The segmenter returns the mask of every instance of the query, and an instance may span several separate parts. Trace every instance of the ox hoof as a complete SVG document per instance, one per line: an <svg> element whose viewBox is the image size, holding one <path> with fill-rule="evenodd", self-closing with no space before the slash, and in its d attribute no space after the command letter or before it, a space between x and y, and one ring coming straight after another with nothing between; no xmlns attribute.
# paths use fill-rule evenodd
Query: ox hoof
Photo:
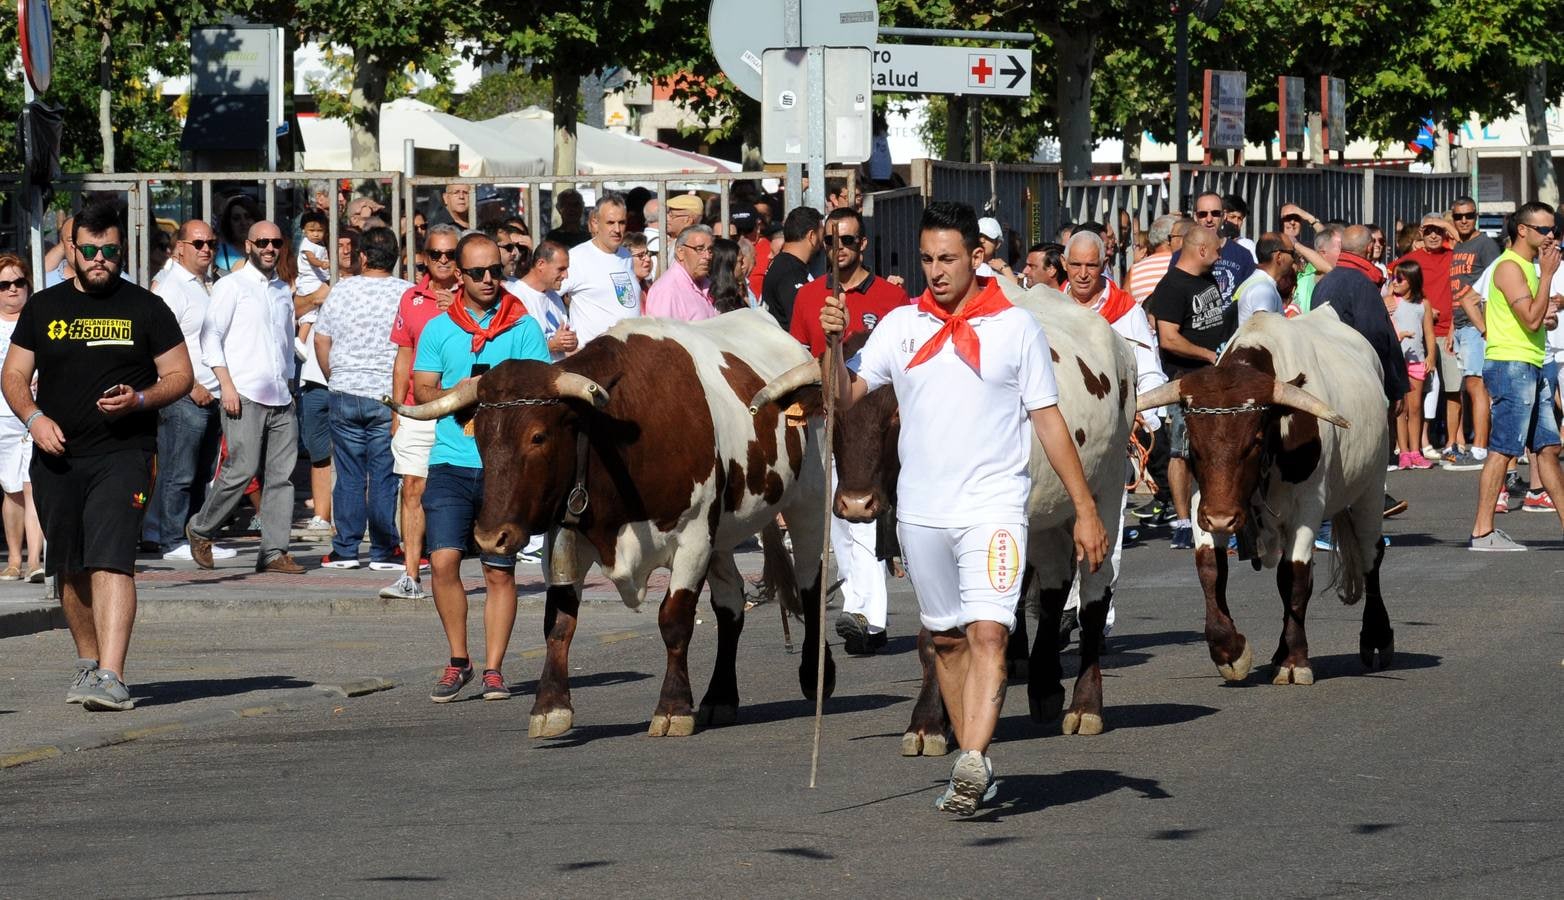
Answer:
<svg viewBox="0 0 1564 900"><path fill-rule="evenodd" d="M1394 654L1394 639L1392 638L1382 645L1376 648L1371 640L1367 638L1360 638L1360 659L1365 669L1371 671L1387 669L1392 665ZM1376 649L1378 657L1376 662Z"/></svg>
<svg viewBox="0 0 1564 900"><path fill-rule="evenodd" d="M531 715L529 721L529 738L550 738L559 736L570 730L573 725L573 711L569 709L555 709L547 713Z"/></svg>
<svg viewBox="0 0 1564 900"><path fill-rule="evenodd" d="M1227 664L1219 664L1218 669L1223 678L1230 682L1239 682L1244 680L1252 670L1253 658L1251 645L1246 640L1244 648L1237 661Z"/></svg>
<svg viewBox="0 0 1564 900"><path fill-rule="evenodd" d="M1062 730L1064 734L1095 735L1101 734L1104 729L1103 719L1100 714L1072 710L1063 717Z"/></svg>
<svg viewBox="0 0 1564 900"><path fill-rule="evenodd" d="M1276 685L1312 685L1314 681L1314 676L1311 668L1307 666L1295 666L1279 665L1272 683Z"/></svg>
<svg viewBox="0 0 1564 900"><path fill-rule="evenodd" d="M673 737L691 736L695 729L695 721L693 716L687 715L666 715L658 714L653 716L648 732L649 736L660 737L664 736Z"/></svg>
<svg viewBox="0 0 1564 900"><path fill-rule="evenodd" d="M696 716L696 724L703 726L724 726L734 724L737 720L737 704L720 703L705 703L699 709Z"/></svg>
<svg viewBox="0 0 1564 900"><path fill-rule="evenodd" d="M801 665L799 671L800 688L805 699L812 701L816 699L817 668L813 665ZM829 699L834 694L835 680L835 670L834 661L828 657L826 661L824 687L825 698Z"/></svg>
<svg viewBox="0 0 1564 900"><path fill-rule="evenodd" d="M1042 696L1029 696L1029 709L1031 720L1035 723L1045 723L1059 716L1063 709L1065 696L1063 690L1059 690Z"/></svg>
<svg viewBox="0 0 1564 900"><path fill-rule="evenodd" d="M946 755L949 751L949 743L946 734L924 734L909 731L903 735L901 746L901 755L908 757L924 756L937 757Z"/></svg>
<svg viewBox="0 0 1564 900"><path fill-rule="evenodd" d="M1009 681L1016 682L1028 681L1030 674L1030 662L1028 658L1022 657L1007 660L1007 676Z"/></svg>

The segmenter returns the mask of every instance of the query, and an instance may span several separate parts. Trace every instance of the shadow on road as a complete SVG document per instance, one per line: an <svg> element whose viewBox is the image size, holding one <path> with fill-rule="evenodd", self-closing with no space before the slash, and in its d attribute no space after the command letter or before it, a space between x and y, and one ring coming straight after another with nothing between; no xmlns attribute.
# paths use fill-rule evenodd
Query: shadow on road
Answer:
<svg viewBox="0 0 1564 900"><path fill-rule="evenodd" d="M628 671L605 672L571 675L569 684L572 691L580 688L595 687L604 687L635 683L652 678L650 673ZM536 695L539 679L533 679L509 685L513 694Z"/></svg>
<svg viewBox="0 0 1564 900"><path fill-rule="evenodd" d="M1368 671L1364 667L1357 653L1311 656L1310 663L1317 680L1355 676L1396 677L1399 672L1433 668L1442 665L1442 656L1429 654L1405 652L1397 650L1390 668L1382 671Z"/></svg>
<svg viewBox="0 0 1564 900"><path fill-rule="evenodd" d="M1155 727L1186 723L1219 712L1217 708L1201 705L1174 703L1149 703L1151 704L1105 705L1103 713L1107 730Z"/></svg>
<svg viewBox="0 0 1564 900"><path fill-rule="evenodd" d="M1120 790L1134 791L1149 800L1171 799L1172 795L1162 789L1158 780L1128 776L1116 771L1100 770L1073 770L1043 775L1036 774L1000 775L1000 782L994 807L980 810L969 822L999 822L1010 816L1021 815L1092 800Z"/></svg>
<svg viewBox="0 0 1564 900"><path fill-rule="evenodd" d="M792 719L811 718L814 713L815 702L800 698L794 700L776 701L749 706L740 706L736 726L747 726L764 724ZM864 694L828 697L824 703L823 714L829 716L877 710L898 704L911 702L910 697L882 694Z"/></svg>
<svg viewBox="0 0 1564 900"><path fill-rule="evenodd" d="M269 675L216 679L201 679L140 683L132 688L138 708L161 706L202 699L232 696L261 691L307 688L313 686L312 682L285 675Z"/></svg>

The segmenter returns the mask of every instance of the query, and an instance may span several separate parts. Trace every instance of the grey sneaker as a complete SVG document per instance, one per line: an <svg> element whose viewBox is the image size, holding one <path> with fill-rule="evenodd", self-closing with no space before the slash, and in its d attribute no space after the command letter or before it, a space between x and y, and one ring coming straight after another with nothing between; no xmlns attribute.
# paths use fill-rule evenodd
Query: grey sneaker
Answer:
<svg viewBox="0 0 1564 900"><path fill-rule="evenodd" d="M76 662L76 672L67 690L66 703L77 704L82 703L84 698L84 687L96 679L95 673L98 667L98 660L83 658L78 658Z"/></svg>
<svg viewBox="0 0 1564 900"><path fill-rule="evenodd" d="M963 816L973 815L982 802L992 799L997 789L992 764L979 750L969 750L962 753L954 763L949 784L934 806L937 810Z"/></svg>
<svg viewBox="0 0 1564 900"><path fill-rule="evenodd" d="M1485 464L1484 460L1477 459L1467 448L1458 450L1451 454L1447 454L1443 457L1442 468L1452 471L1468 471L1482 469Z"/></svg>
<svg viewBox="0 0 1564 900"><path fill-rule="evenodd" d="M474 672L473 668L470 664L463 668L448 665L443 670L442 675L432 690L430 697L433 702L444 703L454 700L466 684L472 679Z"/></svg>
<svg viewBox="0 0 1564 900"><path fill-rule="evenodd" d="M1475 536L1471 537L1469 547L1470 551L1491 552L1512 552L1527 551L1527 547L1515 541L1499 529L1495 529L1488 534L1480 537Z"/></svg>
<svg viewBox="0 0 1564 900"><path fill-rule="evenodd" d="M114 672L101 668L96 670L92 679L83 685L81 691L83 708L88 710L111 711L127 711L134 708L134 702L131 698L128 689Z"/></svg>
<svg viewBox="0 0 1564 900"><path fill-rule="evenodd" d="M402 599L419 600L425 597L419 581L404 573L399 579L390 586L383 588L379 591L379 597L387 599Z"/></svg>

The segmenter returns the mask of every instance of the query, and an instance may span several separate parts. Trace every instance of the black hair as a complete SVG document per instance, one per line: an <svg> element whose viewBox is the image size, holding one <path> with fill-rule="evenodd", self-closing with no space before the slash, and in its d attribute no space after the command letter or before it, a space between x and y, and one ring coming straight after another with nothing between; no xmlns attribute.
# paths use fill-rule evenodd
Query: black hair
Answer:
<svg viewBox="0 0 1564 900"><path fill-rule="evenodd" d="M359 252L363 253L365 258L364 267L392 272L398 259L400 249L397 235L388 227L378 226L365 230L359 244Z"/></svg>
<svg viewBox="0 0 1564 900"><path fill-rule="evenodd" d="M709 277L709 292L712 301L719 314L748 307L746 285L737 278L737 267L741 249L736 241L725 238L718 238L713 241Z"/></svg>
<svg viewBox="0 0 1564 900"><path fill-rule="evenodd" d="M1235 212L1241 215L1246 219L1249 217L1249 206L1244 199L1235 194L1228 194L1222 197L1224 212L1229 213Z"/></svg>
<svg viewBox="0 0 1564 900"><path fill-rule="evenodd" d="M300 217L300 228L310 224L319 224L327 227L329 220L328 214L324 211L317 209L311 209L305 211Z"/></svg>
<svg viewBox="0 0 1564 900"><path fill-rule="evenodd" d="M1065 276L1064 255L1065 249L1064 245L1053 242L1046 242L1038 246L1044 251L1043 268L1045 272L1051 271L1058 274L1053 278L1060 283L1064 280L1061 276Z"/></svg>
<svg viewBox="0 0 1564 900"><path fill-rule="evenodd" d="M848 189L848 182L846 178L836 177L826 179L826 192L828 197L832 197L845 194Z"/></svg>
<svg viewBox="0 0 1564 900"><path fill-rule="evenodd" d="M1058 247L1059 245L1052 242L1041 241L1034 244L1027 249L1027 255L1038 252L1046 252L1052 247Z"/></svg>
<svg viewBox="0 0 1564 900"><path fill-rule="evenodd" d="M1409 298L1415 302L1423 302L1424 298L1423 287L1424 287L1423 270L1418 262L1408 259L1400 262L1394 267L1393 272L1401 276L1407 281L1409 289Z"/></svg>
<svg viewBox="0 0 1564 900"><path fill-rule="evenodd" d="M809 234L818 230L823 220L821 213L812 207L802 206L790 211L785 218L783 228L784 242L796 242L806 240Z"/></svg>
<svg viewBox="0 0 1564 900"><path fill-rule="evenodd" d="M969 252L979 247L978 216L971 205L950 201L937 201L927 205L921 217L919 229L920 235L926 231L953 230L961 234L963 244Z"/></svg>
<svg viewBox="0 0 1564 900"><path fill-rule="evenodd" d="M1257 262L1261 264L1269 263L1278 252L1290 252L1287 245L1278 234L1267 233L1257 240L1255 246L1255 257Z"/></svg>
<svg viewBox="0 0 1564 900"><path fill-rule="evenodd" d="M1108 229L1103 223L1093 221L1089 221L1075 226L1075 233L1083 232L1083 231L1092 233L1096 235L1100 238L1105 236Z"/></svg>
<svg viewBox="0 0 1564 900"><path fill-rule="evenodd" d="M126 233L124 222L124 212L119 203L105 198L88 203L73 219L71 239L75 244L79 232L84 229L95 234L105 234L111 229L118 229L121 242L125 239Z"/></svg>
<svg viewBox="0 0 1564 900"><path fill-rule="evenodd" d="M1542 214L1551 218L1554 214L1554 207L1540 201L1531 201L1521 206L1514 214L1516 221L1522 224L1530 224L1520 221L1524 218L1537 214Z"/></svg>
<svg viewBox="0 0 1564 900"><path fill-rule="evenodd" d="M847 206L834 209L824 218L826 223L850 219L856 222L859 235L863 235L865 231L863 216L853 207Z"/></svg>

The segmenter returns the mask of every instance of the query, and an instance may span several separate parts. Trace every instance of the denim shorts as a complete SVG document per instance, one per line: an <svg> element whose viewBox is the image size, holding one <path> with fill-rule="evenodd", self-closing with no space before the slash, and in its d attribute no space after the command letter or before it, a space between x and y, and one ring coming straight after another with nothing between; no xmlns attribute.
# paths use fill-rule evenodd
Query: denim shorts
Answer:
<svg viewBox="0 0 1564 900"><path fill-rule="evenodd" d="M329 409L330 391L326 386L303 382L300 387L298 414L301 442L312 464L322 464L331 461L332 449Z"/></svg>
<svg viewBox="0 0 1564 900"><path fill-rule="evenodd" d="M430 466L422 500L425 517L425 552L431 554L437 551L455 549L465 554L472 543L473 527L483 500L483 470L441 463ZM512 570L516 565L515 557L480 554L479 559L485 566Z"/></svg>
<svg viewBox="0 0 1564 900"><path fill-rule="evenodd" d="M1483 370L1483 381L1492 401L1492 423L1488 450L1512 458L1518 457L1528 448L1535 451L1560 444L1560 437L1552 410L1553 383L1544 369L1527 363L1510 361L1488 361Z"/></svg>
<svg viewBox="0 0 1564 900"><path fill-rule="evenodd" d="M1484 335L1474 325L1466 325L1458 328L1455 335L1457 352L1460 360L1464 377L1483 377L1485 373L1485 357L1486 343Z"/></svg>
<svg viewBox="0 0 1564 900"><path fill-rule="evenodd" d="M1176 403L1163 408L1167 418L1166 438L1170 458L1189 459L1189 444L1184 412L1181 404Z"/></svg>

